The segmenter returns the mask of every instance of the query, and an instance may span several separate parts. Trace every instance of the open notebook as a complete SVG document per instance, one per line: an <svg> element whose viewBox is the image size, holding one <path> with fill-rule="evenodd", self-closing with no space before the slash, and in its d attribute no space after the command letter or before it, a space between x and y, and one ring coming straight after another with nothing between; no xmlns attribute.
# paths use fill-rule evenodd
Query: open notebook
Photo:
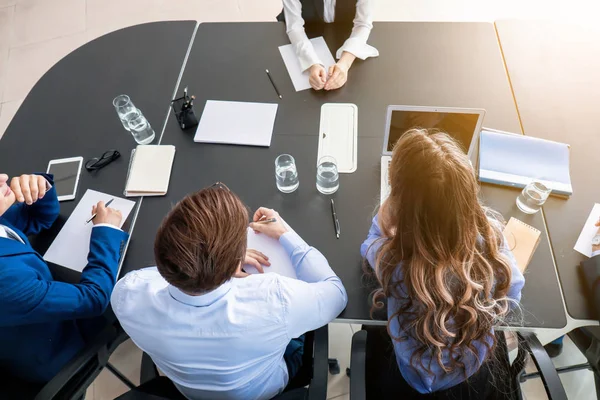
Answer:
<svg viewBox="0 0 600 400"><path fill-rule="evenodd" d="M517 264L521 272L524 272L528 265L540 241L541 232L537 229L513 217L512 216L503 231L508 247L513 253L517 262Z"/></svg>
<svg viewBox="0 0 600 400"><path fill-rule="evenodd" d="M570 154L569 146L564 143L550 141L542 139L484 128L481 132L479 160L479 180L482 182L522 188L533 180L537 180L552 189L552 194L571 196L573 191L571 183L569 162Z"/></svg>
<svg viewBox="0 0 600 400"><path fill-rule="evenodd" d="M165 195L168 189L173 162L175 154L175 146L169 145L138 145L132 152L125 192L124 193L126 197L144 196L158 196Z"/></svg>

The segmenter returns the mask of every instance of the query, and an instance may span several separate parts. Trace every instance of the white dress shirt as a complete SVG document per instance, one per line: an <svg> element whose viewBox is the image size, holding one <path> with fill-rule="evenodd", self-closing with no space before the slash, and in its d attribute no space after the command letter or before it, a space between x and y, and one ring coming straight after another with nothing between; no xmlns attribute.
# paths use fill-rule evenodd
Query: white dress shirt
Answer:
<svg viewBox="0 0 600 400"><path fill-rule="evenodd" d="M303 71L315 64L322 64L304 30L304 21L302 17L302 5L300 0L283 0L283 5L286 24L286 31L293 47L300 61L301 67ZM378 50L366 43L368 39L372 28L372 6L373 0L357 0L355 17L353 21L353 28L350 36L340 48L336 51L336 58L339 59L344 51L351 53L358 58L363 60L370 57L375 57L379 55ZM326 23L332 23L335 19L335 10L336 0L324 0L324 18Z"/></svg>
<svg viewBox="0 0 600 400"><path fill-rule="evenodd" d="M130 272L117 283L111 298L112 307L121 324L136 345L150 355L160 370L173 381L180 391L189 399L270 399L282 391L288 383L288 373L283 354L291 339L329 323L344 309L347 302L346 292L340 280L330 268L326 259L319 251L309 246L294 232L288 232L279 239L296 269L298 280L271 273L252 275L245 278L233 278L211 292L196 296L188 295L165 281L155 267Z"/></svg>

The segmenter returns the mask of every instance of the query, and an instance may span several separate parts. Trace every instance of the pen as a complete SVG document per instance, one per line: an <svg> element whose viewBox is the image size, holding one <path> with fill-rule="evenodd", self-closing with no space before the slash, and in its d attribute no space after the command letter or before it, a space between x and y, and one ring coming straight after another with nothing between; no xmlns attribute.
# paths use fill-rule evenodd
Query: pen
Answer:
<svg viewBox="0 0 600 400"><path fill-rule="evenodd" d="M276 222L278 220L275 218L269 218L271 219L266 219L257 221L256 223L259 224L264 224Z"/></svg>
<svg viewBox="0 0 600 400"><path fill-rule="evenodd" d="M94 214L90 219L86 221L86 225L87 224L92 221L94 220L94 219L97 215L98 214ZM108 207L114 200L114 198L110 199L105 205L105 207Z"/></svg>
<svg viewBox="0 0 600 400"><path fill-rule="evenodd" d="M270 81L274 88L279 98L282 99L282 96L276 86L272 78L268 69L266 69L266 72Z"/></svg>
<svg viewBox="0 0 600 400"><path fill-rule="evenodd" d="M336 238L339 239L340 235L340 227L338 218L336 213L334 201L335 200L331 199L331 204L332 216L336 233Z"/></svg>
<svg viewBox="0 0 600 400"><path fill-rule="evenodd" d="M187 85L184 89L184 99L187 99L188 88Z"/></svg>

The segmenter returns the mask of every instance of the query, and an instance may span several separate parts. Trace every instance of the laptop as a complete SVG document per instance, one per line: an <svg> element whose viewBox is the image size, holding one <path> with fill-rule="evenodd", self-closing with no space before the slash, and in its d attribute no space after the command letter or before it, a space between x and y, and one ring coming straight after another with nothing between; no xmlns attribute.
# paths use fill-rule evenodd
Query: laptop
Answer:
<svg viewBox="0 0 600 400"><path fill-rule="evenodd" d="M386 127L381 163L380 204L389 196L391 189L388 174L393 148L400 137L408 130L414 128L422 128L437 129L447 133L457 140L470 158L476 149L477 135L482 127L485 110L481 109L434 107L392 105L387 108Z"/></svg>

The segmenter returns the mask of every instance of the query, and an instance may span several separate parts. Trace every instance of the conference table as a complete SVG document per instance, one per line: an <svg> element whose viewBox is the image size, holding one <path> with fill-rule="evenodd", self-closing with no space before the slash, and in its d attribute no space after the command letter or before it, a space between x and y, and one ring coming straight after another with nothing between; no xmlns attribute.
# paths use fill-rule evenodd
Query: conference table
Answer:
<svg viewBox="0 0 600 400"><path fill-rule="evenodd" d="M600 201L600 177L598 169L600 134L599 130L600 118L598 111L600 104L600 28L583 24L563 23L544 21L497 21L496 25L519 112L524 134L567 143L571 145L571 176L574 194L568 199L550 197L543 207L568 314L571 318L585 321L577 321L578 325L598 324L598 315L594 312L593 301L578 267L586 257L577 252L573 248L594 204Z"/></svg>
<svg viewBox="0 0 600 400"><path fill-rule="evenodd" d="M167 196L141 198L126 227L131 237L120 275L154 264L153 245L156 228L174 204L185 195L221 180L252 209L262 206L273 208L311 245L322 251L348 291L349 302L337 321L385 324L385 315L370 319L370 296L375 284L365 273L359 250L378 205L380 166L386 107L391 104L485 108L485 127L521 133L520 123L493 23L375 23L369 42L379 50L380 57L354 63L347 85L334 92L295 91L277 47L289 43L282 23L211 23L196 25L188 21L145 24L112 33L79 48L56 65L36 84L14 118L0 144L0 170L12 175L44 169L49 159L80 155L87 159L114 147L122 153L121 159L92 175L83 171L77 201L88 188L118 195L123 191L130 151L136 143L122 128L111 104L112 97L126 92L154 125L158 135L154 143L176 145L177 151ZM170 100L179 96L186 85L196 97L195 110L200 117L206 99L279 103L271 145L267 148L193 143L193 131L181 131L169 109ZM542 231L542 240L528 268L522 298L522 313L516 313L510 323L516 328L564 328L567 319L543 214L525 215L515 205L518 190L482 184L482 198L486 204L502 213L506 219L514 216ZM340 190L330 197L317 192L315 184L320 108L325 103L355 103L358 108L358 171L340 175ZM296 159L300 182L298 190L288 195L276 191L273 160L281 153L291 153ZM331 25L306 27L310 37L323 35L332 53L342 44L345 35ZM33 243L42 254L77 202L61 203L61 216L55 227ZM340 239L335 239L328 199L335 198L341 229ZM76 282L77 275L52 265L55 277ZM269 69L284 99L278 99L264 70ZM132 48L121 43L136 43Z"/></svg>

